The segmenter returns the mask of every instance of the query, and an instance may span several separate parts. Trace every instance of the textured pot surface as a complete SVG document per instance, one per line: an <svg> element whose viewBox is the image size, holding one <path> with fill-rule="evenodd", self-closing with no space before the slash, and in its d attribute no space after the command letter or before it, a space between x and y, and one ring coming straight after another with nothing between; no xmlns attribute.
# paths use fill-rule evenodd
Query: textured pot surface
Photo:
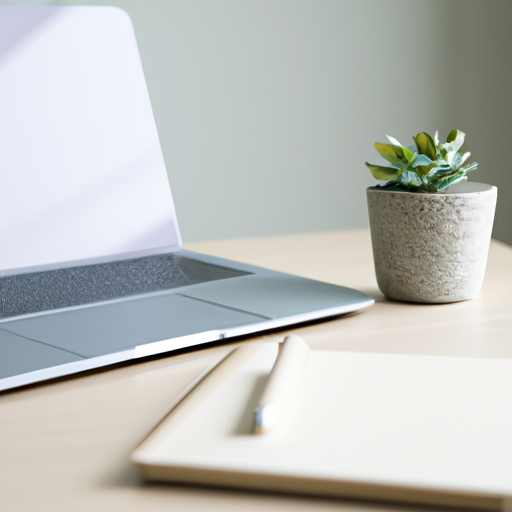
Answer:
<svg viewBox="0 0 512 512"><path fill-rule="evenodd" d="M390 299L412 302L437 303L452 302L475 298L479 294L484 276L497 198L497 187L473 182L465 182L451 187L445 192L434 194L401 192L372 187L367 189L367 196L375 267L379 288Z"/></svg>

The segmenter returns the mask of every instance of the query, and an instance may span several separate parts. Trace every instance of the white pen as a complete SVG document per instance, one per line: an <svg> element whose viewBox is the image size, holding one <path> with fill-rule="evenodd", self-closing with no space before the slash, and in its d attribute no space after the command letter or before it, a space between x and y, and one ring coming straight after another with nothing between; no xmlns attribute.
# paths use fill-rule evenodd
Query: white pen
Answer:
<svg viewBox="0 0 512 512"><path fill-rule="evenodd" d="M278 420L279 412L284 399L290 390L294 385L305 367L308 359L310 350L306 343L298 335L288 335L280 346L277 357L258 405L255 411L254 430L254 434L264 434L274 427Z"/></svg>

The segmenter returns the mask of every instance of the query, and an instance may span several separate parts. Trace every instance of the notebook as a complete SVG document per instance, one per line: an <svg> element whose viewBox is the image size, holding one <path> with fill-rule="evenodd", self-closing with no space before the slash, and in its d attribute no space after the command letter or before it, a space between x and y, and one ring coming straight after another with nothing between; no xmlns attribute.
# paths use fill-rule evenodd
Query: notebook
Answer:
<svg viewBox="0 0 512 512"><path fill-rule="evenodd" d="M0 194L0 391L121 362L306 321L352 312L374 304L368 295L352 290L183 250L175 209L131 20L125 12L115 7L81 6L46 6L42 7L0 7Z"/></svg>
<svg viewBox="0 0 512 512"><path fill-rule="evenodd" d="M262 436L253 435L253 412L277 353L277 343L253 343L237 349L196 383L194 387L176 401L164 418L133 452L132 459L150 480L199 484L411 503L501 509L512 497L512 413L512 360L502 360L312 351L307 369L274 430Z"/></svg>

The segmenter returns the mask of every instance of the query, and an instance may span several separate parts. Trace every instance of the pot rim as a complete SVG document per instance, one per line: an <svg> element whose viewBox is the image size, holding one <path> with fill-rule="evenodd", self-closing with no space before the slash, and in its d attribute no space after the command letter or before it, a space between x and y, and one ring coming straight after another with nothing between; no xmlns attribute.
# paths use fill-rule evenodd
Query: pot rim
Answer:
<svg viewBox="0 0 512 512"><path fill-rule="evenodd" d="M422 193L407 191L392 187L384 188L377 186L371 186L366 189L369 192L382 192L387 193L392 192L398 194L412 195L420 197L434 197L442 195L450 196L467 195L475 195L485 193L493 193L497 191L497 187L489 184L478 182L466 181L461 183L458 183L442 191L434 193ZM463 189L467 187L467 191Z"/></svg>

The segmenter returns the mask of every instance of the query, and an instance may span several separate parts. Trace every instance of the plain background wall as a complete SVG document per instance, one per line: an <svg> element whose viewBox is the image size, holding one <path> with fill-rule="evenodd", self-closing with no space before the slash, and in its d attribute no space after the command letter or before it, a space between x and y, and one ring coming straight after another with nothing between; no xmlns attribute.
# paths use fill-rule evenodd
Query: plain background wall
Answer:
<svg viewBox="0 0 512 512"><path fill-rule="evenodd" d="M512 244L512 172L507 166L512 108L509 98L512 84L511 43L512 2L505 0L235 0L133 0L83 1L79 4L117 5L129 13L133 21L185 243L195 241L367 227L365 188L376 183L363 163L379 161L372 144L389 134L408 145L418 131L439 132L442 138L454 127L466 131L468 145L480 167L470 178L498 185L499 195L495 237ZM8 2L1 0L0 4L39 5L71 4L76 2L23 1Z"/></svg>
<svg viewBox="0 0 512 512"><path fill-rule="evenodd" d="M453 75L453 84L456 89L458 98L454 117L456 124L468 133L468 141L473 154L480 166L472 178L498 186L498 201L493 236L512 245L512 164L508 155L512 147L512 2L508 0L491 1L479 0L458 0L459 12L456 23L458 27L450 53L454 62Z"/></svg>

